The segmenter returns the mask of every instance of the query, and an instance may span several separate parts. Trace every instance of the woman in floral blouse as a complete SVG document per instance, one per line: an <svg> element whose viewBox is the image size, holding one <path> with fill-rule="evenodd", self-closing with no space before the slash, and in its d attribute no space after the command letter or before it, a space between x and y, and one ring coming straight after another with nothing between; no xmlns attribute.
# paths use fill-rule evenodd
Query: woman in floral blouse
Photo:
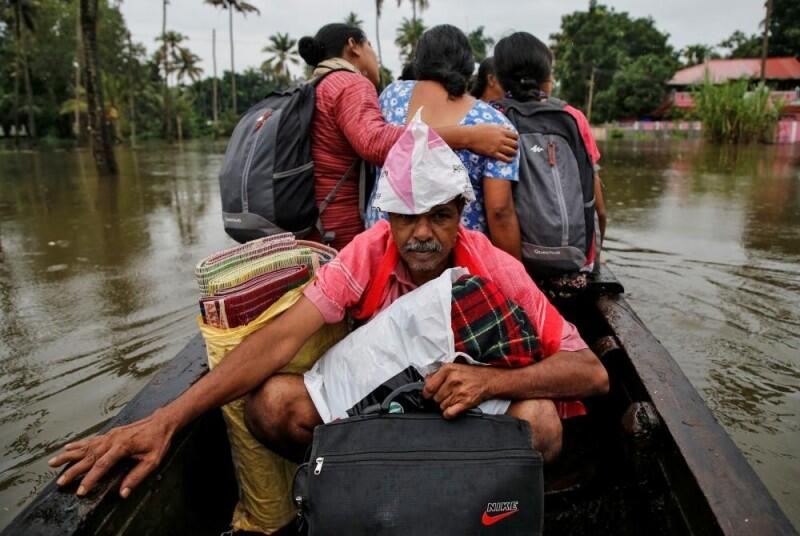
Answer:
<svg viewBox="0 0 800 536"><path fill-rule="evenodd" d="M425 32L418 44L413 65L417 80L397 81L386 88L380 98L381 111L388 124L405 125L421 106L424 121L434 127L457 125L468 126L494 124L515 130L503 114L467 93L467 85L474 68L474 61L467 38L460 30L450 25L439 25ZM494 244L520 259L520 233L512 195L512 186L518 179L518 155L509 163L463 149L456 151L468 171L476 197L475 201L468 204L462 214L462 222L465 227L488 234ZM384 217L370 202L366 217L368 227Z"/></svg>

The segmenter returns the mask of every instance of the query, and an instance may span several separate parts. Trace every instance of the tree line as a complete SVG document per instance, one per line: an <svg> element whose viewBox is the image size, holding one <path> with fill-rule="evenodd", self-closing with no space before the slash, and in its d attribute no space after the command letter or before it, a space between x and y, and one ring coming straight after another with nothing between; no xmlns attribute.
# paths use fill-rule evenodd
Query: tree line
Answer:
<svg viewBox="0 0 800 536"><path fill-rule="evenodd" d="M161 0L161 30L155 52L148 53L143 43L134 41L115 0L0 0L0 128L5 136L24 134L29 140L58 138L87 143L96 131L89 116L98 99L88 93L102 94L101 122L110 128L109 136L118 141L135 141L150 138L176 139L201 136L224 136L235 124L239 113L273 90L303 75L294 37L279 31L268 37L262 50L265 58L259 68L250 67L238 72L235 67L235 22L239 17L261 15L255 6L243 0L198 0L199 7L227 10L230 57L217 73L218 59L214 53L213 72L204 72L187 36L170 28L170 1ZM590 110L594 122L646 115L661 103L667 91L665 83L677 69L714 56L757 57L761 37L737 31L716 46L693 45L677 51L652 18L636 18L591 0L587 8L562 16L560 30L549 37L557 59L554 73L559 97ZM800 3L789 0L771 0L770 55L800 55ZM416 43L426 28L422 15L429 5L429 0L397 0L411 11L395 31L395 41L404 64L413 58ZM480 26L467 32L477 61L489 55L495 40ZM384 0L375 0L374 40L381 63L380 24ZM353 12L342 20L360 28L365 23ZM383 68L383 83L390 81L393 74ZM88 72L86 67L97 67L98 73ZM216 49L216 31L211 34Z"/></svg>

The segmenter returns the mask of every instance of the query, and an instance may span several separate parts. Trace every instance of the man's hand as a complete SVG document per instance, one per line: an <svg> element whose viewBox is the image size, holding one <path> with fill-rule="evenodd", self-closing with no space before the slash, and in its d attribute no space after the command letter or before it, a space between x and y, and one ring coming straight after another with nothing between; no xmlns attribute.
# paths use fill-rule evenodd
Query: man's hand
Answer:
<svg viewBox="0 0 800 536"><path fill-rule="evenodd" d="M518 149L518 135L512 130L506 126L494 124L483 124L470 127L471 135L471 141L469 145L469 149L476 153L508 163L513 161Z"/></svg>
<svg viewBox="0 0 800 536"><path fill-rule="evenodd" d="M116 463L126 458L132 458L138 461L134 468L125 476L120 488L120 495L124 498L158 466L167 451L176 427L158 411L152 415L129 425L115 428L102 435L65 445L65 451L47 462L52 467L58 467L66 463L73 463L56 482L60 486L67 485L85 473L77 490L77 496L85 496L96 484Z"/></svg>
<svg viewBox="0 0 800 536"><path fill-rule="evenodd" d="M444 365L437 371L427 377L423 391L423 396L438 403L445 419L454 418L462 412L475 407L484 401L493 397L489 390L490 383L489 378L498 372L495 368L451 363Z"/></svg>

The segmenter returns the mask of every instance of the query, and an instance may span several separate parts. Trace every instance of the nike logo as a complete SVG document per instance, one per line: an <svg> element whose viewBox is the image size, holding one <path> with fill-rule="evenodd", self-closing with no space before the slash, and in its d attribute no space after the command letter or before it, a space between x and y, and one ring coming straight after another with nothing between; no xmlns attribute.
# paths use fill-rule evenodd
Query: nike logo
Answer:
<svg viewBox="0 0 800 536"><path fill-rule="evenodd" d="M484 526L490 526L495 524L502 520L511 516L519 512L519 510L511 510L509 511L503 512L495 515L491 515L486 512L484 512L482 516L481 521Z"/></svg>

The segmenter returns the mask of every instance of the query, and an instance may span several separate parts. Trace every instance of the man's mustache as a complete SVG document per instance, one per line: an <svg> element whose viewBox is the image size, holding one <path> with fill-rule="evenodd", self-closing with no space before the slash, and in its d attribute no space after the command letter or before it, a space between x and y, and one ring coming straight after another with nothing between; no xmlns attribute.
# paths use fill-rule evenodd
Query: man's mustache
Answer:
<svg viewBox="0 0 800 536"><path fill-rule="evenodd" d="M423 241L419 241L415 239L410 239L403 247L403 252L407 253L412 252L429 252L438 253L442 251L443 247L441 243L434 239Z"/></svg>

